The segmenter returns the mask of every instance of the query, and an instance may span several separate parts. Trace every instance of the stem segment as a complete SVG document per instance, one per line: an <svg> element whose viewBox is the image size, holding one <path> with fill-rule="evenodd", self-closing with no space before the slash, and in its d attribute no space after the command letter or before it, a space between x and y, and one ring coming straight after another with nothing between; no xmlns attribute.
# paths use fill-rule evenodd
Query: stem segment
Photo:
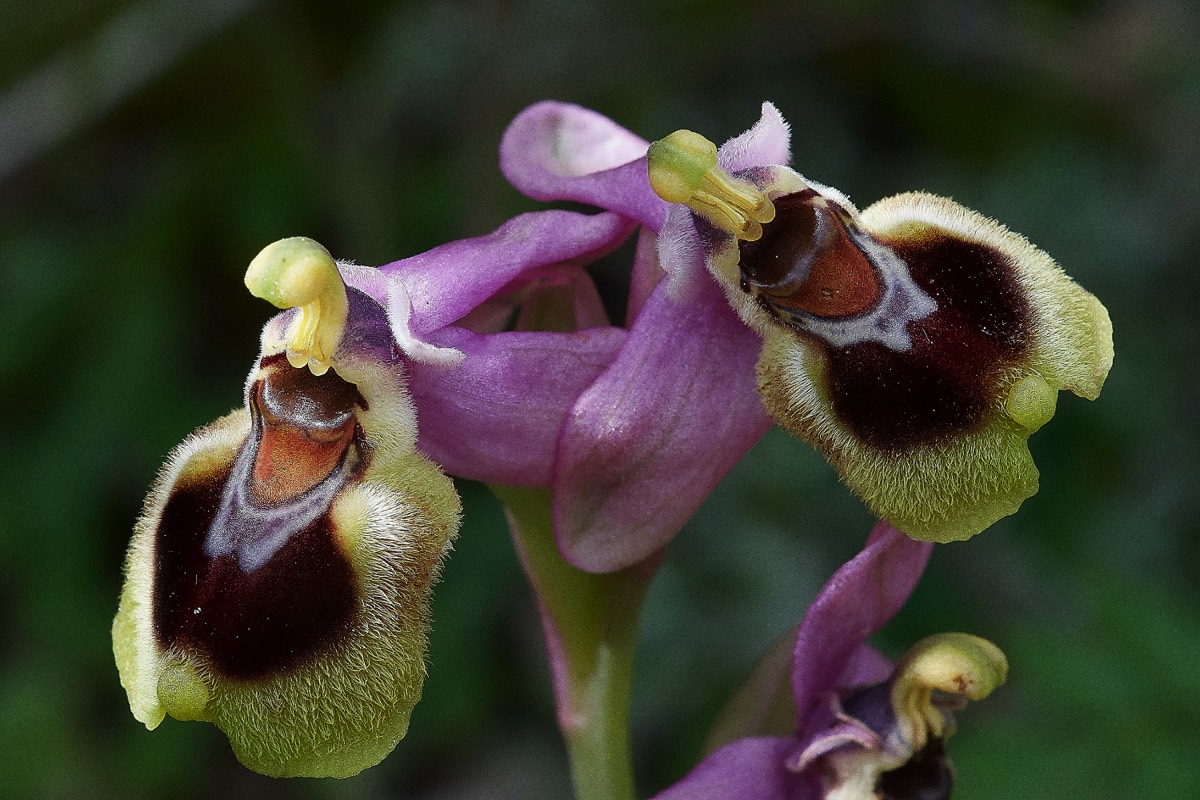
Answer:
<svg viewBox="0 0 1200 800"><path fill-rule="evenodd" d="M657 567L657 558L612 574L591 574L565 563L557 549L553 533L550 491L492 486L493 491L504 505L517 549L537 597L552 670L559 725L567 745L577 800L633 800L635 793L629 735L630 692L637 627L645 591Z"/></svg>

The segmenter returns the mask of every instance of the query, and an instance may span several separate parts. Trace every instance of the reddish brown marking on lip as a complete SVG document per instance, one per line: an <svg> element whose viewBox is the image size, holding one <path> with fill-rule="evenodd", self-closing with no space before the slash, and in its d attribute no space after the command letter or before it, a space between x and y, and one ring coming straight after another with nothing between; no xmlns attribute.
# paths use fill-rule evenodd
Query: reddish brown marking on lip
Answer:
<svg viewBox="0 0 1200 800"><path fill-rule="evenodd" d="M253 390L251 400L261 420L261 433L252 473L252 487L255 498L264 504L275 505L294 498L313 488L332 473L339 463L354 437L356 426L353 410L358 396L355 388L331 371L316 377L307 369L297 369L285 364L272 366Z"/></svg>
<svg viewBox="0 0 1200 800"><path fill-rule="evenodd" d="M786 307L823 318L835 318L859 315L875 307L883 292L877 271L852 239L847 229L848 220L833 209L814 204L815 192L807 191L778 198L775 202L776 219L764 226L764 235L758 242L740 242L740 266L745 284L756 288L768 306Z"/></svg>
<svg viewBox="0 0 1200 800"><path fill-rule="evenodd" d="M255 498L264 504L275 505L292 499L313 488L334 471L353 438L355 427L352 416L347 424L336 429L336 438L325 443L313 436L309 429L289 424L269 421L264 413L262 432L252 472L252 485Z"/></svg>
<svg viewBox="0 0 1200 800"><path fill-rule="evenodd" d="M355 572L339 546L329 505L369 456L359 446L355 408L365 406L355 387L331 371L320 377L275 358L262 366L263 374L251 390L252 430L227 467L197 481L172 487L155 534L155 572L153 592L153 620L156 639L162 648L178 646L204 653L217 674L248 681L295 668L337 644L352 628L358 604ZM211 557L205 543L220 518L227 541L235 543L231 551ZM329 481L353 447L360 460L341 479ZM252 459L251 469L235 474L234 465ZM230 480L246 481L232 494L226 490Z"/></svg>

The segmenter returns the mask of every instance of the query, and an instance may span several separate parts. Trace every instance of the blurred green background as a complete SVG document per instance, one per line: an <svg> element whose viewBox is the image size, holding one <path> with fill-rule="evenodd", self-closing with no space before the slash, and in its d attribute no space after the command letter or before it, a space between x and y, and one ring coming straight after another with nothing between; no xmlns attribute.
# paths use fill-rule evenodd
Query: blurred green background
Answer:
<svg viewBox="0 0 1200 800"><path fill-rule="evenodd" d="M1031 440L1043 488L1017 515L969 543L940 547L913 601L877 641L893 657L928 632L962 628L996 640L1013 662L1009 685L965 715L950 750L959 768L959 799L1200 797L1200 539L1198 535L1200 281L1194 256L1200 241L1200 9L1184 0L849 3L612 0L588 5L562 0L294 3L253 0L3 0L0 4L0 413L0 798L567 798L568 788L534 610L496 506L478 486L463 485L468 519L437 595L429 682L408 738L384 764L348 781L271 781L240 768L215 727L169 721L150 734L128 714L108 643L125 544L143 496L167 450L191 430L236 405L268 308L241 288L244 266L265 243L300 232L363 264L381 264L454 238L485 233L514 213L538 207L506 186L495 163L499 136L510 117L538 98L568 99L597 109L650 139L687 126L719 142L750 126L770 98L792 123L794 163L803 174L844 190L861 205L902 189L950 195L1028 235L1109 306L1116 332L1117 363L1098 403L1063 396L1056 420ZM716 710L768 642L800 616L822 581L859 547L872 521L814 452L774 432L739 467L671 546L648 600L635 689L635 740L642 793L660 790L689 769Z"/></svg>

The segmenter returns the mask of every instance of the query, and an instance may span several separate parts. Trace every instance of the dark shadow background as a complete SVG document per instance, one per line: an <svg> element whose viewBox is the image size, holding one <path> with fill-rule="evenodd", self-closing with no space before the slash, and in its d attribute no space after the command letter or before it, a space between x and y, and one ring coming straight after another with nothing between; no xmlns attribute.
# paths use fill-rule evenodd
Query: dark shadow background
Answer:
<svg viewBox="0 0 1200 800"><path fill-rule="evenodd" d="M1095 405L1064 394L1055 421L1031 440L1043 488L1018 514L969 543L940 547L914 600L877 641L892 656L928 632L962 628L996 640L1013 662L1009 685L965 715L950 748L960 770L959 799L1200 797L1200 544L1196 520L1200 451L1196 250L1200 242L1200 9L1184 0L852 3L611 0L586 7L568 0L294 3L266 0L7 0L0 8L0 574L0 798L567 798L568 792L533 607L496 506L479 487L464 485L468 519L437 596L429 682L408 738L384 764L348 781L271 781L241 769L215 727L170 721L149 734L129 715L111 658L109 632L129 530L162 457L187 432L235 406L268 308L241 288L245 264L267 242L303 232L358 263L381 264L454 238L485 233L516 212L537 207L505 185L495 161L504 124L528 103L549 97L590 105L650 139L687 126L719 142L749 127L768 98L792 121L794 165L815 180L842 188L861 205L909 188L948 194L1030 236L1110 308L1118 358L1104 395ZM799 618L825 576L858 549L872 521L813 451L773 432L674 542L648 602L635 694L637 760L643 793L659 790L689 769L717 708L770 640Z"/></svg>

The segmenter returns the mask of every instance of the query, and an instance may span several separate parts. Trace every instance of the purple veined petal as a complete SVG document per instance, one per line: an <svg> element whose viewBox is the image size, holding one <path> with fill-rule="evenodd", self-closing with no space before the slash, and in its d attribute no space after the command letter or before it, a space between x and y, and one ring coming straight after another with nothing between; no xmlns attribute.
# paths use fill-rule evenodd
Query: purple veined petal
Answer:
<svg viewBox="0 0 1200 800"><path fill-rule="evenodd" d="M402 282L411 304L410 331L419 338L455 322L524 273L553 264L591 261L617 248L632 232L635 226L630 220L613 213L588 214L559 210L548 210L518 215L488 235L451 242L428 251L381 267L381 272ZM375 297L383 304L387 297Z"/></svg>
<svg viewBox="0 0 1200 800"><path fill-rule="evenodd" d="M718 165L727 171L734 172L757 166L788 164L790 157L790 132L788 124L774 105L764 101L759 121L747 131L725 143L718 149Z"/></svg>
<svg viewBox="0 0 1200 800"><path fill-rule="evenodd" d="M378 303L385 326L390 329L390 337L403 353L411 360L446 366L456 366L462 362L463 354L459 351L435 346L415 334L411 329L412 304L402 281L378 269L343 263L338 265L342 278L351 289L351 294L358 293L365 295Z"/></svg>
<svg viewBox="0 0 1200 800"><path fill-rule="evenodd" d="M665 276L658 259L657 235L648 228L642 228L639 232L634 257L626 315L626 326L631 327L651 294Z"/></svg>
<svg viewBox="0 0 1200 800"><path fill-rule="evenodd" d="M893 671L893 663L870 645L864 644L855 650L848 662L837 679L836 684L839 689L851 689L880 683L888 679Z"/></svg>
<svg viewBox="0 0 1200 800"><path fill-rule="evenodd" d="M850 719L828 726L822 725L820 733L799 744L786 760L787 768L796 772L805 771L818 759L835 750L848 746L854 746L865 749L875 749L881 746L879 736L867 726L856 720Z"/></svg>
<svg viewBox="0 0 1200 800"><path fill-rule="evenodd" d="M451 326L437 333L437 345L459 349L466 355L460 367L450 368L416 362L410 363L410 384L419 419L419 449L452 475L498 484L528 487L549 486L558 435L574 402L616 357L627 332L608 327L570 333L513 332L482 335Z"/></svg>
<svg viewBox="0 0 1200 800"><path fill-rule="evenodd" d="M680 302L687 302L699 292L701 287L711 282L701 249L699 237L695 229L690 210L685 206L676 204L671 207L657 241L657 253L660 266L667 276L668 291L671 297Z"/></svg>
<svg viewBox="0 0 1200 800"><path fill-rule="evenodd" d="M822 589L807 612L798 633L793 670L793 683L801 732L805 733L813 705L837 687L838 680L866 639L877 631L903 606L921 576L932 548L930 544L909 539L904 533L881 521L875 527L863 550L838 570Z"/></svg>
<svg viewBox="0 0 1200 800"><path fill-rule="evenodd" d="M786 760L797 743L793 737L755 737L736 741L716 751L706 758L680 781L654 797L653 800L819 800L818 788L806 777L790 772L786 767Z"/></svg>
<svg viewBox="0 0 1200 800"><path fill-rule="evenodd" d="M503 136L500 148L500 167L512 185L531 198L544 201L569 200L590 204L624 215L656 230L661 227L667 204L655 195L649 185L645 160L647 142L599 113L576 105L553 101L543 101L526 108L510 123Z"/></svg>
<svg viewBox="0 0 1200 800"><path fill-rule="evenodd" d="M405 354L415 361L446 366L459 366L465 357L462 352L452 348L438 347L417 336L411 329L412 304L402 281L396 280L389 282L387 291L386 316L396 343Z"/></svg>
<svg viewBox="0 0 1200 800"><path fill-rule="evenodd" d="M716 485L772 424L759 403L753 369L761 341L734 315L717 284L709 282L688 304L667 298L664 284L652 292L614 363L577 401L562 432L554 474L554 520L560 550L569 562L589 572L610 572L635 564L664 547Z"/></svg>
<svg viewBox="0 0 1200 800"><path fill-rule="evenodd" d="M609 326L609 319L598 290L593 280L581 266L560 266L539 277L534 277L508 300L521 307L514 328L519 331L575 331Z"/></svg>

